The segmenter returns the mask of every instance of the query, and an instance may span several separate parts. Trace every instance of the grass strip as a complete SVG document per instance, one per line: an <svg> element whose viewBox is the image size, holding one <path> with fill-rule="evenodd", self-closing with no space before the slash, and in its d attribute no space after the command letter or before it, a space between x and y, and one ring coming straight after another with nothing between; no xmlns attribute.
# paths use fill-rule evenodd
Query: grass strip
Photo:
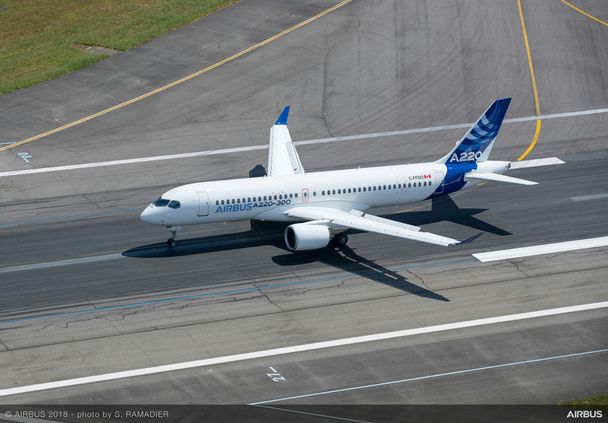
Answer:
<svg viewBox="0 0 608 423"><path fill-rule="evenodd" d="M235 0L93 0L89 1L75 0L0 0L0 95L44 81L84 67L108 57L105 53L92 54L84 51L82 46L97 46L120 51L125 51L162 34L193 21L235 2Z"/></svg>

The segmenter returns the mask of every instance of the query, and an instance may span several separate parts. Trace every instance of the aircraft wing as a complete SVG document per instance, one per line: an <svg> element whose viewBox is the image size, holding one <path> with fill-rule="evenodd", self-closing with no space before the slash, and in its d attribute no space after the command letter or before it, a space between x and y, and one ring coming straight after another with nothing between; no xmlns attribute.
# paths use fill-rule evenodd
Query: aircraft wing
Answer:
<svg viewBox="0 0 608 423"><path fill-rule="evenodd" d="M270 130L269 153L267 174L270 176L291 175L301 173L305 173L297 152L292 142L287 126L287 122L289 111L289 106L286 106Z"/></svg>
<svg viewBox="0 0 608 423"><path fill-rule="evenodd" d="M456 240L431 233L421 231L419 227L413 226L387 219L382 218L356 210L352 210L348 212L336 209L317 207L301 207L288 210L286 214L290 217L327 224L330 227L338 229L345 229L350 228L362 231L378 233L423 242L437 245L446 246L454 245L469 242L478 237L480 234L463 241Z"/></svg>

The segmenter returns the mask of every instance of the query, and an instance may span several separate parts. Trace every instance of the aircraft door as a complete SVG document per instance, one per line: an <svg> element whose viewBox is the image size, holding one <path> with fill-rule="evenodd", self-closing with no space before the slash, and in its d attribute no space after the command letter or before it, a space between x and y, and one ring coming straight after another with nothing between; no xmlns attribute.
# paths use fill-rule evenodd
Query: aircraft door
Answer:
<svg viewBox="0 0 608 423"><path fill-rule="evenodd" d="M198 211L198 215L199 217L206 216L209 214L209 197L207 192L205 191L201 191L203 192L198 192L199 206Z"/></svg>
<svg viewBox="0 0 608 423"><path fill-rule="evenodd" d="M441 172L434 172L433 180L433 184L437 187L435 191L436 194L440 194L443 193L444 188L443 181L443 173Z"/></svg>

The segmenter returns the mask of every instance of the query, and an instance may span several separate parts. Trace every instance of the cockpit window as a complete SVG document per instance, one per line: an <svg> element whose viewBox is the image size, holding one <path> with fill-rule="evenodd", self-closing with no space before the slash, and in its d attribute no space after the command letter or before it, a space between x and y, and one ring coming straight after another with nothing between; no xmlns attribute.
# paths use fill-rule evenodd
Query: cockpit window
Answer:
<svg viewBox="0 0 608 423"><path fill-rule="evenodd" d="M173 200L168 204L169 209L170 208L176 209L180 208L181 204L179 201Z"/></svg>
<svg viewBox="0 0 608 423"><path fill-rule="evenodd" d="M158 199L154 201L153 205L157 207L163 207L167 206L170 202L170 200L159 197Z"/></svg>

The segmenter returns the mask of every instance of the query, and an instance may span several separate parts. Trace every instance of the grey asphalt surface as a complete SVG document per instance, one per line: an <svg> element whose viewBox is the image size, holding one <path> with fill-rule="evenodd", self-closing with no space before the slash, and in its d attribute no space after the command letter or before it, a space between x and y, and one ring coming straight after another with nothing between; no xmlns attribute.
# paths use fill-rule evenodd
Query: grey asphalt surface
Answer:
<svg viewBox="0 0 608 423"><path fill-rule="evenodd" d="M381 213L449 237L464 238L480 231L488 232L471 244L450 250L369 234L352 234L347 248L295 255L282 249L280 227L250 228L248 222L185 229L180 246L170 254L164 246L165 231L137 221L138 211L162 191L183 182L244 176L255 164L266 162L266 151L6 178L0 179L0 282L3 294L0 299L0 388L330 339L606 300L606 248L480 265L469 255L475 252L606 235L605 199L575 202L570 197L607 193L608 120L601 114L543 121L540 141L529 158L557 156L569 162L562 166L522 170L512 175L542 182L534 187L502 186L488 183L443 202L377 210ZM269 126L284 104L292 104L291 133L296 140L469 122L475 119L493 98L509 94L514 99L507 118L533 115L533 98L515 2L356 2L219 69L156 96L0 156L2 171L264 144ZM1 402L157 402L160 390L168 402L248 402L337 388L606 348L607 313L597 311L427 336L223 366L7 398ZM335 2L311 2L246 1L88 69L0 98L2 141L15 141L107 107L195 71L321 11ZM516 403L553 402L607 391L606 354L593 355L324 397L329 403ZM608 107L607 29L555 2L544 0L524 5L543 114ZM443 155L463 133L460 129L414 135L304 146L298 149L307 170L430 160ZM505 124L491 157L514 160L530 144L535 122ZM265 369L278 363L288 376L287 384L269 383ZM598 16L608 16L607 4L597 0L585 5ZM15 155L22 150L33 156L29 165Z"/></svg>

